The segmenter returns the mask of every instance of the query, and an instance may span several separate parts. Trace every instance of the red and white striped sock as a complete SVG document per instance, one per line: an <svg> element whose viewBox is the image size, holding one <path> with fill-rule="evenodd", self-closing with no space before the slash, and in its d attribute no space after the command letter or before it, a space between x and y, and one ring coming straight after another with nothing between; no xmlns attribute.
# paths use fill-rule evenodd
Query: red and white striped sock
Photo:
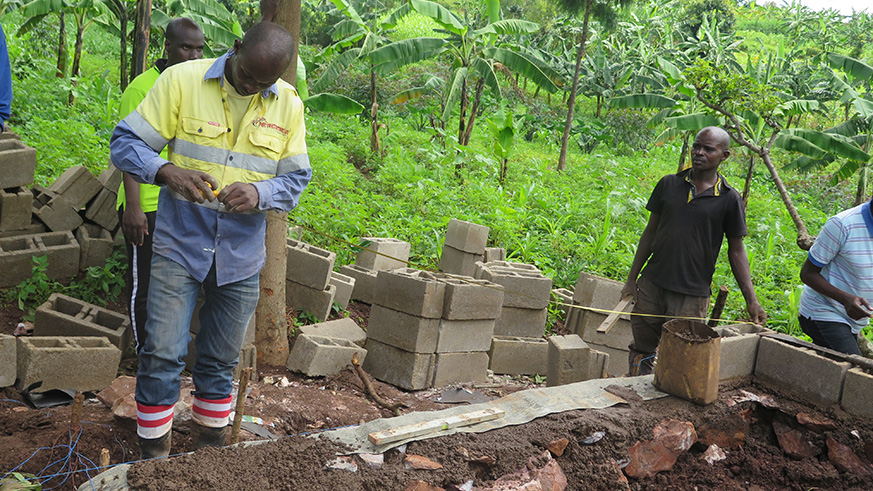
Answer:
<svg viewBox="0 0 873 491"><path fill-rule="evenodd" d="M171 430L174 411L174 405L156 406L149 406L137 403L137 433L141 438L150 439L154 439L162 437Z"/></svg>
<svg viewBox="0 0 873 491"><path fill-rule="evenodd" d="M195 396L193 406L193 418L197 423L207 427L216 428L220 428L228 425L232 399L229 395L227 398L215 400L207 400Z"/></svg>

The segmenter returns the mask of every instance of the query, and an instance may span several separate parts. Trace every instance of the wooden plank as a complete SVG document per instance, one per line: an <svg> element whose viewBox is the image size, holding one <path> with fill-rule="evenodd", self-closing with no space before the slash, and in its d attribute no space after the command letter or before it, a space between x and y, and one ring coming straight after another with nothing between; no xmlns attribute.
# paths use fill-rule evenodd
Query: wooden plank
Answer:
<svg viewBox="0 0 873 491"><path fill-rule="evenodd" d="M371 433L368 436L369 441L375 445L381 445L454 428L471 425L477 423L501 418L506 414L503 410L496 408L490 408L484 410L476 411L410 425L403 426L387 430Z"/></svg>
<svg viewBox="0 0 873 491"><path fill-rule="evenodd" d="M621 314L626 312L625 311L633 301L633 296L627 296L620 301L612 310L613 310L602 323L598 326L597 331L599 333L606 333L611 329L618 319Z"/></svg>

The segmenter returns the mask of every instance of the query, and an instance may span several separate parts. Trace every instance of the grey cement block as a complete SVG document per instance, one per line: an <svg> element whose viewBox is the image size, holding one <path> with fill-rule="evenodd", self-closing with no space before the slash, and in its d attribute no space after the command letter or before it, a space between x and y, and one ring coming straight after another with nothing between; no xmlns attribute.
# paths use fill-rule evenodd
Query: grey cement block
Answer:
<svg viewBox="0 0 873 491"><path fill-rule="evenodd" d="M103 187L94 198L87 203L84 214L84 218L93 222L108 230L114 230L119 223L117 208L117 195L115 191Z"/></svg>
<svg viewBox="0 0 873 491"><path fill-rule="evenodd" d="M485 268L481 275L482 279L505 286L505 292L503 306L527 309L540 309L547 308L551 295L552 279L544 276L538 271L530 271L525 268L507 267L491 267L491 263L485 263ZM519 264L517 263L502 263L506 264Z"/></svg>
<svg viewBox="0 0 873 491"><path fill-rule="evenodd" d="M43 392L53 389L63 389L81 391L97 391L108 387L116 377L122 352L106 338L98 337L65 337L17 337L17 368L18 388L23 389L38 381L43 383L35 392Z"/></svg>
<svg viewBox="0 0 873 491"><path fill-rule="evenodd" d="M15 139L7 139L5 140L0 140L0 188L4 189L30 185L33 181L36 163L36 150Z"/></svg>
<svg viewBox="0 0 873 491"><path fill-rule="evenodd" d="M37 234L33 236L38 255L46 255L49 263L45 274L53 279L64 279L76 276L79 271L80 248L71 231L64 231L60 232L49 232L42 234Z"/></svg>
<svg viewBox="0 0 873 491"><path fill-rule="evenodd" d="M435 355L431 353L412 353L379 342L369 338L365 346L368 351L368 355L363 365L364 369L375 378L407 390L418 390L427 388L432 380L432 376L435 360Z"/></svg>
<svg viewBox="0 0 873 491"><path fill-rule="evenodd" d="M435 355L433 378L431 385L436 388L456 383L482 383L486 381L489 361L489 355L485 352L457 352L455 353L439 353Z"/></svg>
<svg viewBox="0 0 873 491"><path fill-rule="evenodd" d="M504 248L496 247L486 247L485 249L483 262L504 261L506 260L506 251Z"/></svg>
<svg viewBox="0 0 873 491"><path fill-rule="evenodd" d="M605 345L617 349L627 349L633 340L633 334L630 321L625 315L619 317L619 318L608 332L604 333L597 332L597 329L606 318L607 314L591 311L581 311L581 322L576 324L576 334L580 335L586 343L594 343L600 345Z"/></svg>
<svg viewBox="0 0 873 491"><path fill-rule="evenodd" d="M367 338L410 352L421 353L435 353L439 336L440 319L424 318L397 311L374 303L371 309L367 331Z"/></svg>
<svg viewBox="0 0 873 491"><path fill-rule="evenodd" d="M445 283L438 281L432 273L408 268L402 268L389 271L382 270L378 272L376 287L377 289L375 303L394 310L416 316L436 319L441 318L443 309L445 292Z"/></svg>
<svg viewBox="0 0 873 491"><path fill-rule="evenodd" d="M467 276L474 276L477 262L481 262L484 257L482 254L477 254L465 252L454 248L448 245L444 245L441 253L439 265L439 270L446 273Z"/></svg>
<svg viewBox="0 0 873 491"><path fill-rule="evenodd" d="M89 267L100 267L104 266L108 257L112 254L113 248L113 239L110 233L106 229L96 224L85 223L76 230L75 235L80 247L80 253L79 268L83 271Z"/></svg>
<svg viewBox="0 0 873 491"><path fill-rule="evenodd" d="M324 290L318 290L302 285L290 280L286 280L286 306L290 308L301 309L305 310L311 314L320 321L326 320L330 315L331 309L336 291L336 288L332 285L328 285Z"/></svg>
<svg viewBox="0 0 873 491"><path fill-rule="evenodd" d="M361 267L377 271L382 270L389 270L407 267L412 244L394 238L372 237L361 237L361 243L363 249L358 252L356 256L355 264Z"/></svg>
<svg viewBox="0 0 873 491"><path fill-rule="evenodd" d="M857 417L871 419L873 419L873 404L871 404L871 394L873 394L873 375L859 368L855 367L850 369L846 374L844 386L840 404L844 410Z"/></svg>
<svg viewBox="0 0 873 491"><path fill-rule="evenodd" d="M34 199L32 212L50 231L70 231L80 226L83 221L77 210L62 196L55 196L39 192L39 194L34 187Z"/></svg>
<svg viewBox="0 0 873 491"><path fill-rule="evenodd" d="M736 325L714 328L721 337L720 375L719 380L727 380L751 376L754 372L761 332L769 331L767 329L749 324Z"/></svg>
<svg viewBox="0 0 873 491"><path fill-rule="evenodd" d="M20 187L5 189L0 189L0 231L5 231L20 230L28 228L31 224L33 196L32 192L28 189Z"/></svg>
<svg viewBox="0 0 873 491"><path fill-rule="evenodd" d="M31 223L25 228L20 230L0 231L0 238L11 237L15 237L25 235L31 235L40 233L44 233L48 230L43 223L34 217L32 215L32 208L31 211Z"/></svg>
<svg viewBox="0 0 873 491"><path fill-rule="evenodd" d="M608 378L608 368L610 355L604 352L592 349L589 354L588 374L590 378Z"/></svg>
<svg viewBox="0 0 873 491"><path fill-rule="evenodd" d="M63 294L53 293L48 300L37 308L34 320L34 335L39 336L88 336L105 337L114 345L122 350L126 349L132 337L129 317Z"/></svg>
<svg viewBox="0 0 873 491"><path fill-rule="evenodd" d="M343 318L335 320L300 327L300 333L321 337L345 339L363 347L368 336L358 325L355 321L350 318Z"/></svg>
<svg viewBox="0 0 873 491"><path fill-rule="evenodd" d="M77 210L83 207L103 189L103 185L95 178L85 166L75 166L69 168L50 185L48 189L56 194L61 196Z"/></svg>
<svg viewBox="0 0 873 491"><path fill-rule="evenodd" d="M484 264L480 267L494 270L519 271L531 273L542 273L535 265L510 261L501 260L503 261L493 261L489 264Z"/></svg>
<svg viewBox="0 0 873 491"><path fill-rule="evenodd" d="M766 382L794 393L813 402L823 404L836 404L840 402L844 378L851 364L846 362L838 362L819 355L811 350L797 347L766 337L760 339L755 368L755 376Z"/></svg>
<svg viewBox="0 0 873 491"><path fill-rule="evenodd" d="M489 351L494 331L495 320L452 320L442 319L439 321L438 338L436 349L436 353Z"/></svg>
<svg viewBox="0 0 873 491"><path fill-rule="evenodd" d="M480 255L484 255L486 245L490 229L486 226L480 225L470 222L459 220L453 218L448 222L445 241L445 245L464 252Z"/></svg>
<svg viewBox="0 0 873 491"><path fill-rule="evenodd" d="M547 377L547 386L557 386L601 377L602 367L593 374L589 373L591 353L590 347L577 335L568 335L566 336L553 336L549 337Z"/></svg>
<svg viewBox="0 0 873 491"><path fill-rule="evenodd" d="M557 288L551 290L551 298L557 305L561 313L559 317L562 320L566 322L568 314L571 308L572 303L573 291L565 288Z"/></svg>
<svg viewBox="0 0 873 491"><path fill-rule="evenodd" d="M367 350L345 339L323 337L300 333L297 337L287 360L286 366L289 370L301 372L309 376L324 376L337 374L344 368L351 364L353 356L357 353L359 362L366 361Z"/></svg>
<svg viewBox="0 0 873 491"><path fill-rule="evenodd" d="M121 185L123 178L123 172L112 164L109 163L108 167L102 171L98 177L98 180L104 188L117 193Z"/></svg>
<svg viewBox="0 0 873 491"><path fill-rule="evenodd" d="M20 136L17 134L7 129L7 130L1 133L0 134L0 141L7 140L20 140Z"/></svg>
<svg viewBox="0 0 873 491"><path fill-rule="evenodd" d="M286 247L287 255L286 279L316 290L324 290L328 286L336 258L336 254L309 244L288 238Z"/></svg>
<svg viewBox="0 0 873 491"><path fill-rule="evenodd" d="M592 307L600 309L612 309L621 299L621 291L624 285L622 282L609 279L598 276L582 271L579 275L574 291L574 300L579 305Z"/></svg>
<svg viewBox="0 0 873 491"><path fill-rule="evenodd" d="M34 239L33 235L24 236L10 237L0 239L0 269L3 273L0 277L0 288L5 288L15 286L31 276L32 268L32 256L39 255Z"/></svg>
<svg viewBox="0 0 873 491"><path fill-rule="evenodd" d="M354 290L355 282L355 278L346 275L332 270L330 277L329 283L336 288L336 292L334 302L338 304L343 311L347 308Z"/></svg>
<svg viewBox="0 0 873 491"><path fill-rule="evenodd" d="M506 336L495 336L489 353L490 361L489 367L495 374L529 375L546 375L548 368L548 351L549 343L545 339L539 338L510 337Z"/></svg>
<svg viewBox="0 0 873 491"><path fill-rule="evenodd" d="M592 343L587 343L592 350L602 353L606 356L607 360L605 361L604 368L606 374L612 377L620 377L628 374L628 360L629 352L626 348L622 350L603 345L599 345Z"/></svg>
<svg viewBox="0 0 873 491"><path fill-rule="evenodd" d="M340 270L340 273L354 279L355 280L354 287L351 298L355 299L364 303L372 304L376 294L377 271L354 265L343 265Z"/></svg>
<svg viewBox="0 0 873 491"><path fill-rule="evenodd" d="M502 307L500 316L496 319L494 335L507 336L536 337L542 337L545 332L545 326L548 314L547 309L524 309L509 307Z"/></svg>
<svg viewBox="0 0 873 491"><path fill-rule="evenodd" d="M499 317L504 297L504 286L484 280L478 280L471 277L460 277L438 276L437 280L446 284L442 318L452 320L493 319Z"/></svg>
<svg viewBox="0 0 873 491"><path fill-rule="evenodd" d="M4 334L0 334L0 388L14 385L17 374L17 344L15 336Z"/></svg>

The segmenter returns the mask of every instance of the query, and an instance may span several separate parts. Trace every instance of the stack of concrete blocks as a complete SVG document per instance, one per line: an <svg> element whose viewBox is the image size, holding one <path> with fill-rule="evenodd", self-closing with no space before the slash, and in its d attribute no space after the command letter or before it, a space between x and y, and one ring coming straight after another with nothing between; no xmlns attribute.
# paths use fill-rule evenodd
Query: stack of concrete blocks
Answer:
<svg viewBox="0 0 873 491"><path fill-rule="evenodd" d="M43 392L54 389L74 390L83 392L101 390L109 386L116 377L121 357L121 350L104 337L88 336L37 336L17 338L17 389L22 390L37 382L43 383L32 392Z"/></svg>
<svg viewBox="0 0 873 491"><path fill-rule="evenodd" d="M343 265L340 270L341 274L354 280L354 285L351 298L367 304L373 304L376 294L376 279L379 271L386 271L406 267L408 262L412 244L393 238L371 237L362 237L361 242L361 249L357 254L355 263L351 265Z"/></svg>
<svg viewBox="0 0 873 491"><path fill-rule="evenodd" d="M489 227L451 218L448 224L445 240L440 259L439 270L446 273L473 277L476 272L476 262L483 262L489 233Z"/></svg>
<svg viewBox="0 0 873 491"><path fill-rule="evenodd" d="M336 374L351 364L353 358L356 354L358 362L362 363L366 360L367 350L363 348L366 340L366 334L351 318L343 318L302 327L289 354L286 365L289 370L300 372L310 376L326 376Z"/></svg>
<svg viewBox="0 0 873 491"><path fill-rule="evenodd" d="M335 292L334 303L338 305L341 310L346 310L351 299L352 294L354 290L356 281L353 277L334 271L332 271L330 277L329 283L335 288Z"/></svg>
<svg viewBox="0 0 873 491"><path fill-rule="evenodd" d="M494 261L487 263L477 263L476 278L486 280L503 286L505 290L500 316L496 320L492 345L489 352L490 358L490 369L497 374L532 375L544 375L547 370L548 342L543 338L548 314L548 306L551 294L552 280L544 275L533 265L502 261Z"/></svg>
<svg viewBox="0 0 873 491"><path fill-rule="evenodd" d="M80 336L105 337L115 346L124 352L131 340L130 319L126 316L63 294L53 293L48 300L37 308L34 319L34 336Z"/></svg>
<svg viewBox="0 0 873 491"><path fill-rule="evenodd" d="M0 334L0 388L8 387L14 385L17 375L17 344L15 336L4 334Z"/></svg>
<svg viewBox="0 0 873 491"><path fill-rule="evenodd" d="M239 354L239 361L235 369L234 374L235 379L239 377L242 369L249 367L253 368L251 379L256 381L257 375L257 352L255 344L256 338L256 322L254 314L247 328L241 350ZM204 299L201 295L198 299L190 320L189 335L189 343L187 349L187 354L184 360L186 368L189 372L193 370L196 359L196 338L201 326L200 325L199 312L203 304Z"/></svg>
<svg viewBox="0 0 873 491"><path fill-rule="evenodd" d="M16 134L7 131L0 134L0 237L5 237L34 234L45 232L46 228L43 224L32 217L33 194L29 187L33 183L36 160L36 151L21 142Z"/></svg>
<svg viewBox="0 0 873 491"><path fill-rule="evenodd" d="M322 322L329 317L337 289L330 281L336 257L335 253L314 246L291 238L287 238L286 295L286 305L290 308L305 310Z"/></svg>
<svg viewBox="0 0 873 491"><path fill-rule="evenodd" d="M609 355L605 353L591 349L578 335L572 334L564 336L552 336L548 338L549 345L548 354L547 386L555 386L573 383L598 378L603 378L608 361Z"/></svg>
<svg viewBox="0 0 873 491"><path fill-rule="evenodd" d="M462 382L481 382L486 379L489 360L487 352L490 346L496 320L500 313L504 291L500 285L467 277L453 277L406 268L379 272L377 280L377 295L368 320L367 344L368 356L364 368L376 378L408 390L414 390Z"/></svg>
<svg viewBox="0 0 873 491"><path fill-rule="evenodd" d="M628 365L629 346L633 339L629 315L623 313L607 333L600 333L596 330L609 314L578 308L570 308L565 325L568 331L579 335L592 348L609 354L607 373L611 376L627 375ZM594 275L581 271L573 293L573 304L603 310L613 310L620 300L623 283Z"/></svg>
<svg viewBox="0 0 873 491"><path fill-rule="evenodd" d="M32 257L37 256L45 256L47 260L47 268L45 272L48 277L54 279L62 279L74 277L79 272L80 248L71 231L49 232L0 238L0 271L4 271L0 278L0 288L15 286L32 276Z"/></svg>

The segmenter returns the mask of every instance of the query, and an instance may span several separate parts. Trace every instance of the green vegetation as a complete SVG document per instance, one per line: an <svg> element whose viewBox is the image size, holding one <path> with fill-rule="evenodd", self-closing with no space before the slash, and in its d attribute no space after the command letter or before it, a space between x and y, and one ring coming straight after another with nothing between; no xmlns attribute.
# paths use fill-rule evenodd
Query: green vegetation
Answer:
<svg viewBox="0 0 873 491"><path fill-rule="evenodd" d="M648 215L644 206L658 178L676 170L696 129L711 122L730 123L766 153L734 144L734 156L721 168L730 183L747 197L748 248L754 284L773 328L799 336L796 319L799 296L799 269L807 254L796 245L797 229L762 159L772 161L799 216L813 236L828 217L869 196L869 159L873 129L873 22L867 13L844 19L833 11L815 12L801 6L760 6L730 0L638 2L606 20L591 19L564 171L556 171L583 19L557 10L554 2L414 1L394 23L385 21L406 2L365 0L304 1L302 51L310 84L322 78L328 67L343 67L316 87L352 98L367 108L357 118L310 111L307 117L308 145L315 177L290 220L309 228L303 240L337 251L339 264L354 261L353 245L362 235L390 236L411 242L414 266L436 268L447 221L454 217L490 226L490 244L506 248L510 259L535 264L555 280L555 287L573 287L580 269L623 281ZM16 36L26 17L12 8L2 19L8 36L16 83L12 128L38 150L38 183L49 183L70 165L84 164L96 172L107 165L109 135L117 120L118 34L96 26L85 31L79 80L55 77L57 16L46 16L38 27ZM746 312L724 256L719 260L713 287L724 284L733 290L723 317L742 320ZM251 22L253 2L221 2ZM25 292L25 305L44 285L35 281L18 289ZM379 36L380 56L360 48L371 36ZM356 19L341 12L343 4L374 15ZM108 271L95 272L93 291L102 290ZM356 34L334 30L353 19ZM378 126L370 121L372 100L378 103ZM420 47L419 62L400 46Z"/></svg>

